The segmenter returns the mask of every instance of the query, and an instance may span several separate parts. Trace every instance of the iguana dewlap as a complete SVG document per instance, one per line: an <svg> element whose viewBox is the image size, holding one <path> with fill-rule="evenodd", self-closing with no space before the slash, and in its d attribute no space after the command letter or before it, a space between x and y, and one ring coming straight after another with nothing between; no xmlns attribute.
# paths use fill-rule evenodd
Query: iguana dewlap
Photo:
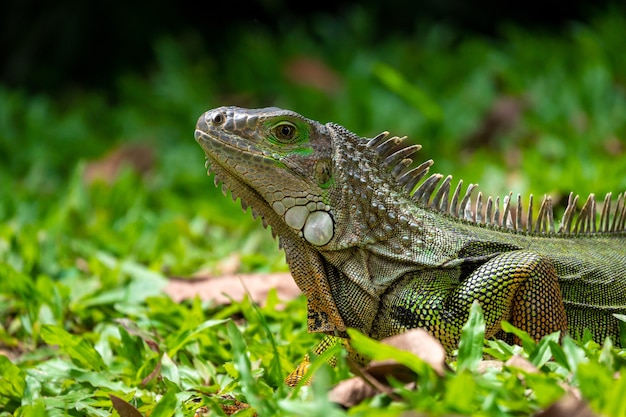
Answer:
<svg viewBox="0 0 626 417"><path fill-rule="evenodd" d="M206 153L208 170L235 196L278 235L294 279L308 299L308 330L346 337L345 328L353 327L377 340L419 326L438 337L447 349L456 349L461 330L473 301L478 299L485 313L487 338L499 333L501 320L507 320L536 338L561 329L579 338L586 329L600 342L609 337L620 344L620 324L614 313L626 313L626 207L623 192L613 202L610 194L598 205L592 194L577 212L578 197L571 197L559 228L555 230L551 198L544 198L538 210L533 209L531 196L528 209L522 210L521 198L487 199L480 193L472 199L476 186L470 184L462 195L462 181L452 190L451 176L427 175L432 159L416 166L410 158L421 146L406 144L405 138L389 137L386 131L372 139L363 138L334 123L321 124L293 112L276 108L252 109L221 107L204 113L198 120L194 137Z"/></svg>

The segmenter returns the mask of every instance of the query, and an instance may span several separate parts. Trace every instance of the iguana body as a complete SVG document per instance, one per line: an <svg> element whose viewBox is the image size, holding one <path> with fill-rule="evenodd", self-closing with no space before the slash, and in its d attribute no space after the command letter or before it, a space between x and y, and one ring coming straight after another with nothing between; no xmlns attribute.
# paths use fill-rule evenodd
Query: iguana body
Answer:
<svg viewBox="0 0 626 417"><path fill-rule="evenodd" d="M612 206L609 194L597 221L593 194L576 214L577 199L571 198L559 231L553 228L551 199L544 198L535 221L532 206L524 213L519 197L514 210L510 196L505 198L502 210L498 199L483 199L481 193L471 202L474 185L470 185L464 195L450 189L450 178L437 174L425 177L432 160L413 168L410 156L420 148L406 145L403 138L387 138L387 132L372 139L363 139L334 123L323 125L290 111L273 108L253 110L226 106L206 112L199 119L194 136L207 155L209 170L236 196L278 234L293 276L308 300L308 330L344 337L349 326L379 340L409 328L423 327L440 339L447 349L455 349L472 302L478 299L484 310L488 338L500 331L500 321L508 320L537 338L560 329L579 337L587 328L599 342L609 335L619 345L619 321L612 314L626 312L626 210L623 193Z"/></svg>

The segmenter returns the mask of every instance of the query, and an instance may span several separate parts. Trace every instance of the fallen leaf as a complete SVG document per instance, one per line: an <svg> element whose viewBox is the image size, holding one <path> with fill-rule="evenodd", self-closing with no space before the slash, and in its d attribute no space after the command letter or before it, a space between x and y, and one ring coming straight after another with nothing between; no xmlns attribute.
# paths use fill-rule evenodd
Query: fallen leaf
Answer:
<svg viewBox="0 0 626 417"><path fill-rule="evenodd" d="M504 364L502 361L498 360L484 360L480 361L477 367L477 372L482 373L486 372L488 370L493 369L498 370L498 371L502 369Z"/></svg>
<svg viewBox="0 0 626 417"><path fill-rule="evenodd" d="M216 263L215 268L216 274L223 275L234 275L240 270L241 264L241 255L238 253L232 253L222 259Z"/></svg>
<svg viewBox="0 0 626 417"><path fill-rule="evenodd" d="M473 132L464 140L465 144L464 146L465 150L470 152L480 147L488 147L492 146L495 139L513 130L518 125L524 111L529 105L528 100L519 97L509 96L501 96L495 100L484 116L478 128Z"/></svg>
<svg viewBox="0 0 626 417"><path fill-rule="evenodd" d="M117 177L123 168L129 168L142 175L147 174L154 165L154 153L153 148L145 144L126 144L112 150L101 158L87 164L84 174L84 179L86 183L90 184L96 181L103 181L107 183L113 182Z"/></svg>
<svg viewBox="0 0 626 417"><path fill-rule="evenodd" d="M126 401L114 395L109 394L113 407L118 413L122 417L142 417L142 414L132 405Z"/></svg>
<svg viewBox="0 0 626 417"><path fill-rule="evenodd" d="M614 136L612 136L604 141L604 149L609 155L614 157L622 155L625 152L626 148L623 141L618 138Z"/></svg>
<svg viewBox="0 0 626 417"><path fill-rule="evenodd" d="M339 75L323 62L317 59L306 57L297 57L286 63L284 70L286 77L294 83L315 88L329 94L337 92L340 88L342 83Z"/></svg>
<svg viewBox="0 0 626 417"><path fill-rule="evenodd" d="M577 398L570 394L566 394L566 395L546 409L535 414L536 417L598 417L588 407L587 403Z"/></svg>
<svg viewBox="0 0 626 417"><path fill-rule="evenodd" d="M366 367L361 367L354 363L352 365L353 371L359 376L340 382L329 394L331 400L345 407L351 407L379 393L384 393L394 400L401 400L394 393L388 381L392 378L410 387L416 379L415 373L407 367L393 360L385 360L383 361L373 361ZM430 365L440 377L449 369L445 362L446 354L445 350L439 341L422 329L415 329L381 340L381 342L412 353Z"/></svg>
<svg viewBox="0 0 626 417"><path fill-rule="evenodd" d="M512 367L519 369L528 373L538 373L539 371L536 366L529 361L525 358L517 354L508 359L505 363L505 366Z"/></svg>
<svg viewBox="0 0 626 417"><path fill-rule="evenodd" d="M372 397L381 392L363 379L359 377L354 377L349 379L342 381L331 390L328 395L329 400L346 408L349 408L357 405L364 400Z"/></svg>
<svg viewBox="0 0 626 417"><path fill-rule="evenodd" d="M381 342L409 352L417 356L425 362L428 363L439 376L443 375L445 371L449 369L445 361L446 357L446 351L437 339L423 329L418 328L410 330L406 332L383 339Z"/></svg>
<svg viewBox="0 0 626 417"><path fill-rule="evenodd" d="M384 361L372 361L364 370L377 380L385 383L389 378L393 378L401 382L406 383L414 381L417 375L412 370L401 364L391 359Z"/></svg>
<svg viewBox="0 0 626 417"><path fill-rule="evenodd" d="M171 278L164 291L175 301L179 302L186 299L192 299L198 296L201 300L211 301L219 305L231 304L231 299L238 301L242 300L247 293L251 300L259 304L264 303L270 290L275 288L280 299L287 300L295 298L302 293L289 273L276 273L274 274L246 274L226 275L218 277L211 277L200 279L191 279Z"/></svg>

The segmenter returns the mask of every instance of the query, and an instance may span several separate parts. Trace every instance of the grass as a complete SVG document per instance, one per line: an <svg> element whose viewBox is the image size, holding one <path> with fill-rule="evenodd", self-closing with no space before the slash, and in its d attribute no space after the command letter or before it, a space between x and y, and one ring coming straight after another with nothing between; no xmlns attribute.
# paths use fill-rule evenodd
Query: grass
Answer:
<svg viewBox="0 0 626 417"><path fill-rule="evenodd" d="M219 416L219 398L208 394L227 393L250 403L262 415L400 415L410 409L429 413L501 416L526 415L545 408L562 396L569 385L577 388L595 412L613 416L626 415L623 403L626 387L622 373L625 351L586 340L555 343L553 338L515 348L498 341L481 342L479 323L467 332L496 359L509 360L515 353L527 358L540 372L528 373L506 365L502 371L479 372L475 367L476 349L469 349L458 358L459 370L435 379L425 367L417 371L422 382L416 392L398 387L403 403L391 403L383 394L345 412L326 400L328 387L349 375L343 359L334 371L322 366L312 387L294 390L283 387L282 379L320 338L306 333L305 301L301 298L283 303L272 293L265 307L257 308L246 301L223 308L194 299L177 305L161 292L168 276L189 276L198 271L219 272L219 261L233 253L239 254L241 272L287 270L282 255L269 233L214 188L203 167L203 154L192 139L195 120L206 109L224 104L289 107L319 121L335 121L367 137L385 130L408 135L424 145L423 157L436 159L436 169L481 184L481 190L502 195L510 190L561 197L574 188L581 194L623 191L626 187L626 61L622 49L626 22L622 16L606 14L586 25L576 24L561 34L530 34L518 28L507 28L501 40L466 38L445 27L432 27L407 39L382 39L363 49L361 42L367 39L368 16L359 15L346 22L345 31L337 32L332 23L321 24L315 40L303 31L282 39L263 32L243 34L233 40L232 53L219 59L206 56L199 38L163 39L155 45L157 63L150 75L129 74L120 78L113 92L71 91L59 98L0 88L0 415L133 415L131 411L114 411L111 394L152 416L194 414L190 411L203 403ZM95 159L129 143L138 144L144 156L152 152L155 158L141 174L129 168L93 181L88 175ZM501 121L505 126L473 137L493 103L504 97L522 104L523 110ZM286 70L299 61L336 80L332 90L316 88L302 73Z"/></svg>

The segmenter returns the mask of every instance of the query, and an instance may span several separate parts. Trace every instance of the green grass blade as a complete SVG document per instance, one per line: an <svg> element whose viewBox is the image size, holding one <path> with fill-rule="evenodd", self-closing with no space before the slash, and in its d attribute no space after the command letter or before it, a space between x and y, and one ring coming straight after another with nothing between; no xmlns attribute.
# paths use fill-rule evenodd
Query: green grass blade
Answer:
<svg viewBox="0 0 626 417"><path fill-rule="evenodd" d="M459 371L466 370L475 370L483 357L484 340L485 330L485 322L481 306L477 301L474 301L471 307L468 319L462 330L459 345L457 364Z"/></svg>

